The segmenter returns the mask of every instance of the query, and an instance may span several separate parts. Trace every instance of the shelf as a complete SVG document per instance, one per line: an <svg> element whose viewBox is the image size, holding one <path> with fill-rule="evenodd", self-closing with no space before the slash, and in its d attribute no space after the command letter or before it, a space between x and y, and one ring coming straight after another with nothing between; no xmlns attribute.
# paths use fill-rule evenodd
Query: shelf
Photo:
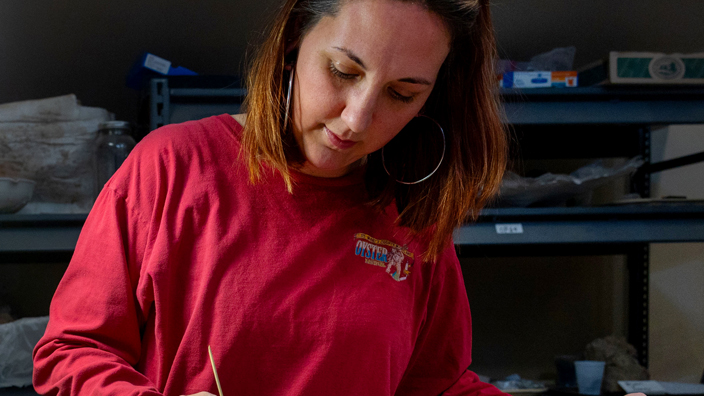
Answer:
<svg viewBox="0 0 704 396"><path fill-rule="evenodd" d="M463 226L455 232L455 244L462 246L560 244L616 244L674 242L704 242L704 205L691 203L669 203L657 205L627 205L595 207L549 208L519 208L485 209L476 223ZM509 225L520 225L521 233L498 233L497 225L504 229L509 228L515 230L520 227Z"/></svg>
<svg viewBox="0 0 704 396"><path fill-rule="evenodd" d="M16 387L0 388L0 396L38 396L38 394L33 387L29 386L27 387L21 387L23 388Z"/></svg>
<svg viewBox="0 0 704 396"><path fill-rule="evenodd" d="M704 123L704 86L625 86L621 85L565 88L502 89L501 93L509 123L513 125L579 125L610 124L629 125L690 124ZM224 103L240 103L246 92L241 86L241 81L233 76L181 76L153 80L151 95L152 101L151 130L162 123L180 122L198 116L216 115L232 109L223 106ZM171 113L180 111L177 106L192 106L196 104L200 106L195 114L180 115ZM155 103L162 103L165 108L158 110Z"/></svg>
<svg viewBox="0 0 704 396"><path fill-rule="evenodd" d="M467 246L495 245L560 244L616 244L666 242L704 242L704 204L694 203L669 203L657 205L627 205L596 207L548 208L516 208L484 209L476 223L462 227L455 232L455 244ZM0 252L9 253L32 252L71 252L74 248L87 215L0 215ZM511 234L498 234L496 226L520 224L523 233Z"/></svg>
<svg viewBox="0 0 704 396"><path fill-rule="evenodd" d="M578 125L601 124L638 125L696 124L704 123L704 87L685 87L601 86L593 87L517 89L502 89L501 93L509 123L516 125Z"/></svg>
<svg viewBox="0 0 704 396"><path fill-rule="evenodd" d="M79 234L87 215L83 214L57 214L55 215L0 215L0 253L43 252L72 252L75 247Z"/></svg>

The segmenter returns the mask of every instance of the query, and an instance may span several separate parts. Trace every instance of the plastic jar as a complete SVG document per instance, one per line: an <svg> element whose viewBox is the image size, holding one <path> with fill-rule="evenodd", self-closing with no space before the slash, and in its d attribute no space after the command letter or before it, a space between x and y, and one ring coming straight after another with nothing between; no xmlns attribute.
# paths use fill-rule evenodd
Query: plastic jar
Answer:
<svg viewBox="0 0 704 396"><path fill-rule="evenodd" d="M129 122L123 121L109 121L99 124L98 136L96 142L96 175L95 196L99 194L105 184L116 171L120 167L136 144L131 134L132 131Z"/></svg>

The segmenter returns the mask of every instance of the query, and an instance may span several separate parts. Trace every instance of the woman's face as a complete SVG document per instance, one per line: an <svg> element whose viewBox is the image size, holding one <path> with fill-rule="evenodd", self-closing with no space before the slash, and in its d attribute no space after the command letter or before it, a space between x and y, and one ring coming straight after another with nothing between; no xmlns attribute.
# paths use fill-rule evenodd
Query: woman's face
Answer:
<svg viewBox="0 0 704 396"><path fill-rule="evenodd" d="M389 141L420 111L433 88L440 68L449 52L450 36L442 20L419 5L391 0L346 0L335 17L323 17L302 39L297 60L292 103L292 119L295 138L305 157L301 172L320 177L339 177L349 172L364 156L379 149Z"/></svg>

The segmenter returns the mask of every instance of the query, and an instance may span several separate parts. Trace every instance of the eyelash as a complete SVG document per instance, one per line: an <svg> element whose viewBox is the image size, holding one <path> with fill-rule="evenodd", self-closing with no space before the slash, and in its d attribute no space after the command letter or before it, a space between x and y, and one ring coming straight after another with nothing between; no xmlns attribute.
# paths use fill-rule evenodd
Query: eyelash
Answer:
<svg viewBox="0 0 704 396"><path fill-rule="evenodd" d="M330 70L332 74L341 79L347 80L354 79L357 75L353 74L344 73L337 68L335 66L333 62L330 62L329 67Z"/></svg>
<svg viewBox="0 0 704 396"><path fill-rule="evenodd" d="M343 80L350 80L355 78L357 76L353 74L344 73L337 68L335 66L333 62L330 62L329 67L330 71L334 76ZM394 90L390 89L390 95L395 99L404 103L411 103L415 97L412 96L405 96L400 94Z"/></svg>

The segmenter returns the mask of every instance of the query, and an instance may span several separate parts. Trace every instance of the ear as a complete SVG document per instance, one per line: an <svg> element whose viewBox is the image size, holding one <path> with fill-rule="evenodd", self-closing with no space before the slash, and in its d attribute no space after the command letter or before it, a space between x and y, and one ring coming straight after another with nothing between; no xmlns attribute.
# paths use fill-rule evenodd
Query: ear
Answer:
<svg viewBox="0 0 704 396"><path fill-rule="evenodd" d="M286 70L291 70L291 68L296 62L298 57L299 41L297 40L285 43L284 56L284 64Z"/></svg>

